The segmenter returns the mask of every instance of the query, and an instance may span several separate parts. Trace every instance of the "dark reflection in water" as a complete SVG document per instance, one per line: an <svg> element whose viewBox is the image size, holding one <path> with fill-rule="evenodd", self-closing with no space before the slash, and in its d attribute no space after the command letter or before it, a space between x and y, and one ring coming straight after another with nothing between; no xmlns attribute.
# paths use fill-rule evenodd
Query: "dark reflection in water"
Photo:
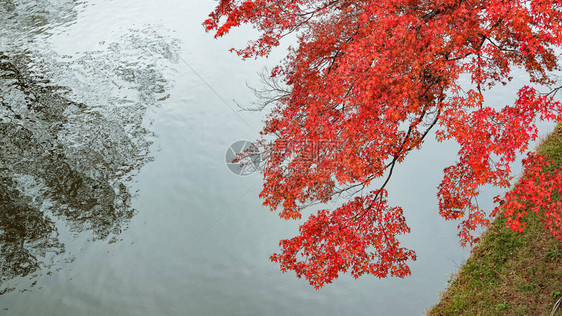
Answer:
<svg viewBox="0 0 562 316"><path fill-rule="evenodd" d="M36 271L45 264L47 253L58 255L64 251L64 245L59 241L54 222L38 209L30 205L25 197L19 191L12 189L14 182L3 176L0 179L0 228L1 232L0 237L1 253L0 262L2 269L2 283L18 276L24 277ZM4 293L7 289L3 289L0 293Z"/></svg>
<svg viewBox="0 0 562 316"><path fill-rule="evenodd" d="M159 103L167 98L176 42L162 35L162 30L149 26L135 30L129 30L116 42L102 45L102 50L61 57L29 39L31 44L17 47L14 43L28 36L41 34L64 21L68 24L74 17L75 2L60 2L55 6L48 1L6 1L0 4L2 36L14 41L0 47L0 293L22 287L24 276L33 286L35 277L50 272L62 261L71 261L72 257L65 253L65 239L86 232L91 240L115 241L135 213L131 205L130 180L149 159L150 136L148 115ZM40 51L33 49L43 47Z"/></svg>
<svg viewBox="0 0 562 316"><path fill-rule="evenodd" d="M82 8L87 4L83 1L69 0L2 0L0 3L0 16L2 28L0 30L0 34L5 45L20 45L30 41L30 36L41 35L49 35L54 28L70 24L75 22L80 8Z"/></svg>

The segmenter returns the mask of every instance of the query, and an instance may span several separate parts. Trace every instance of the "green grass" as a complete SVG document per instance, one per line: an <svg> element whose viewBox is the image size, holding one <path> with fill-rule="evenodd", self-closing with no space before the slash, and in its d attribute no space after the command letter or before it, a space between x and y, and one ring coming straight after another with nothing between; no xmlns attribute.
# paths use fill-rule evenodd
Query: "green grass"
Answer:
<svg viewBox="0 0 562 316"><path fill-rule="evenodd" d="M538 215L530 212L525 231L520 234L505 228L505 218L500 213L481 239L480 243L474 248L471 256L452 279L446 292L442 294L441 301L429 311L427 315L549 315L556 300L562 296L562 243L551 235L543 226ZM554 132L538 147L537 151L547 157L552 163L553 169L562 167L562 123L559 123ZM555 314L562 315L562 310Z"/></svg>

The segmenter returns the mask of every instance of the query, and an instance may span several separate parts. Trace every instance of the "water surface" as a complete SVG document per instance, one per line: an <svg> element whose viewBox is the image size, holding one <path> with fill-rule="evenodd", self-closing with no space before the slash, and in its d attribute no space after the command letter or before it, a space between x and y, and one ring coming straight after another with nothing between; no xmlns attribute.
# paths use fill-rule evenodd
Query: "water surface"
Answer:
<svg viewBox="0 0 562 316"><path fill-rule="evenodd" d="M0 4L0 102L0 264L2 268L0 306L6 315L366 315L420 315L437 300L449 277L468 256L468 250L459 247L455 223L443 222L437 211L436 188L441 179L442 169L456 160L455 144L428 141L422 151L413 153L397 170L389 185L391 203L403 206L412 233L402 239L405 245L417 251L418 260L412 264L412 276L402 279L352 278L345 276L318 291L290 273L284 274L268 258L277 248L278 240L296 235L297 223L283 221L263 207L257 197L262 183L258 173L244 178L232 174L223 162L227 146L240 139L257 139L264 112L237 112L237 104L248 107L256 100L246 84L259 85L258 71L277 62L285 52L279 48L269 59L242 61L227 49L240 46L256 33L246 27L219 41L202 31L201 23L216 1L39 1L5 1ZM515 89L524 77L490 95L489 103L501 105L514 101ZM491 198L500 192L486 189L479 205L491 209ZM543 133L553 125L545 124Z"/></svg>

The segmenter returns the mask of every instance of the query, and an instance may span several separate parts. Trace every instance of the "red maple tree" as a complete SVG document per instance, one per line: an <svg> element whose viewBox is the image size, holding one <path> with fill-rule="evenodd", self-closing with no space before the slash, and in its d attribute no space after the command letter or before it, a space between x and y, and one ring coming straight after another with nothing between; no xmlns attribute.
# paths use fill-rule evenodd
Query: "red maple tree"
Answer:
<svg viewBox="0 0 562 316"><path fill-rule="evenodd" d="M459 143L458 162L444 170L444 177L438 189L439 211L443 218L460 220L459 235L463 246L474 241L472 233L477 227L488 225L492 214L479 208L476 200L481 186L488 184L507 188L512 180L510 165L537 136L536 120L562 120L562 104L552 98L558 90L553 72L558 69L557 49L562 43L562 2L553 0L284 0L221 0L204 25L219 38L241 24L251 24L261 35L242 49L232 49L244 58L266 56L287 34L296 34L299 44L290 48L284 61L270 72L272 80L288 87L275 89L279 93L272 98L273 108L264 128L262 144L270 152L264 172L264 185L261 194L265 204L285 219L299 219L303 208L314 203L325 203L345 193L352 195L346 203L333 210L321 210L300 225L300 235L280 242L281 251L271 257L284 271L293 270L317 288L329 283L342 272L349 272L356 278L366 273L380 277L409 275L407 261L417 258L414 252L400 246L396 236L409 232L401 208L388 205L385 187L394 169L412 150L420 148L426 137L435 136L438 141L452 139ZM529 74L531 83L548 88L550 92L542 94L530 86L521 86L515 104L487 106L482 93L496 85L510 82L513 68L522 68ZM547 206L543 194L530 196L548 220L546 226L560 239L560 202ZM517 229L521 215L512 213L525 194L509 199L507 215L514 219L508 223ZM562 191L560 175L547 178L553 190ZM536 167L544 162L532 154L527 162ZM469 88L461 86L461 75L472 80ZM533 186L522 184L522 193L531 192Z"/></svg>

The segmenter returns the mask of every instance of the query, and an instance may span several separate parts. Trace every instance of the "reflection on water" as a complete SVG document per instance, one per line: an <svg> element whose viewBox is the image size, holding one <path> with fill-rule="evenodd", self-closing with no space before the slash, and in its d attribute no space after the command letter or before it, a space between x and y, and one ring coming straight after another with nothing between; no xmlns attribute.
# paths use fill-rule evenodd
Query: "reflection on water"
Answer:
<svg viewBox="0 0 562 316"><path fill-rule="evenodd" d="M70 0L2 0L0 3L0 19L2 27L0 29L0 38L2 46L16 47L30 43L30 37L40 35L47 36L51 34L54 28L70 24L75 22L79 11L86 5L82 1Z"/></svg>
<svg viewBox="0 0 562 316"><path fill-rule="evenodd" d="M2 175L0 179L0 243L1 247L0 254L0 262L2 270L1 283L19 276L26 277L46 264L48 252L57 255L64 251L64 247L59 241L53 221L37 208L30 205L29 200L18 191L13 189L15 183ZM10 288L4 288L0 293L4 293Z"/></svg>
<svg viewBox="0 0 562 316"><path fill-rule="evenodd" d="M28 277L33 285L35 276L52 271L60 261L71 261L72 257L66 254L62 234L78 235L87 231L90 239L115 241L135 213L131 206L130 182L133 175L150 159L149 150L150 145L147 114L166 98L172 66L175 61L173 52L178 43L163 35L159 28L151 26L128 31L116 42L103 45L99 51L82 53L72 56L59 56L40 42L39 36L59 25L71 22L76 16L75 11L77 4L72 1L59 1L54 4L49 1L4 1L0 6L2 44L0 52L0 294L21 286L17 278ZM29 43L21 46L25 37Z"/></svg>

